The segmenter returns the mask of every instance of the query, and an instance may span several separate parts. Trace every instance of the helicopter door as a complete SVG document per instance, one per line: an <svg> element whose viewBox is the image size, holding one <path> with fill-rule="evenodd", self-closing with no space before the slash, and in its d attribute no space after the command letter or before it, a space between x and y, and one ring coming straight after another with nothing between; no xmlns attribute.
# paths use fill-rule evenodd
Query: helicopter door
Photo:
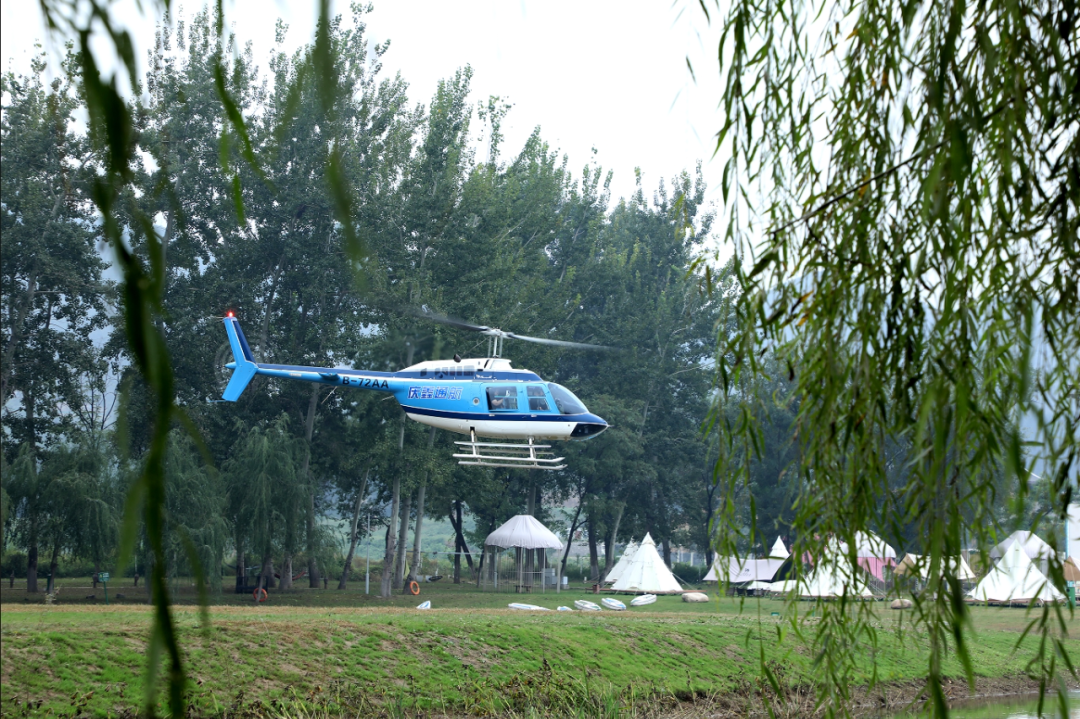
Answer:
<svg viewBox="0 0 1080 719"><path fill-rule="evenodd" d="M494 412L513 411L518 411L518 388L514 385L497 385L487 387L486 392L487 392L488 406L489 410Z"/></svg>

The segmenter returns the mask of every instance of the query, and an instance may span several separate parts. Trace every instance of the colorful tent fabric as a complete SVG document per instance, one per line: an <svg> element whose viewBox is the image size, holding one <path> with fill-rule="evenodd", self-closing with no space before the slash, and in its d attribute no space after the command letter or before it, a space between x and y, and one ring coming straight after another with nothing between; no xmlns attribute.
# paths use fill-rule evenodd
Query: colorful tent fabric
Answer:
<svg viewBox="0 0 1080 719"><path fill-rule="evenodd" d="M897 556L896 551L882 539L873 532L855 532L855 546L858 565L880 580L884 580L884 568L895 565Z"/></svg>
<svg viewBox="0 0 1080 719"><path fill-rule="evenodd" d="M1079 560L1075 557L1070 556L1064 563L1063 568L1064 577L1066 581L1080 582L1080 567L1077 563Z"/></svg>
<svg viewBox="0 0 1080 719"><path fill-rule="evenodd" d="M899 564L894 572L898 575L904 575L908 574L923 579L929 579L931 561L929 556L908 553ZM962 556L947 558L955 576L962 581L975 581L976 576L966 561Z"/></svg>
<svg viewBox="0 0 1080 719"><path fill-rule="evenodd" d="M647 534L630 560L619 578L612 586L612 590L656 594L682 592L681 587L669 568L665 565L656 548L655 541Z"/></svg>
<svg viewBox="0 0 1080 719"><path fill-rule="evenodd" d="M560 549L564 546L559 538L534 517L530 515L518 515L513 517L489 535L485 541L485 546L493 546L501 548L507 548L518 547L526 549Z"/></svg>
<svg viewBox="0 0 1080 719"><path fill-rule="evenodd" d="M978 584L968 596L977 601L1026 604L1037 601L1046 602L1061 601L1065 596L1050 584L1047 578L1032 561L1025 551L1022 542L1013 542L999 562Z"/></svg>
<svg viewBox="0 0 1080 719"><path fill-rule="evenodd" d="M638 548L638 544L632 540L626 546L622 554L610 572L606 576L604 582L607 584L613 584L621 575L632 559Z"/></svg>

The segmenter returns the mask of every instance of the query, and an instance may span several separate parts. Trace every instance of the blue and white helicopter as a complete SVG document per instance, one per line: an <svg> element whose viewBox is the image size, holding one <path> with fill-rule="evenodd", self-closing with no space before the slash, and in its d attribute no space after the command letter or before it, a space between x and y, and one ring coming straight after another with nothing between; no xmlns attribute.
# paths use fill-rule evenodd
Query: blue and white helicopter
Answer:
<svg viewBox="0 0 1080 719"><path fill-rule="evenodd" d="M455 443L469 451L452 455L465 465L563 470L563 457L555 457L548 444L536 444L538 440L583 440L597 435L609 427L603 418L591 413L571 391L555 383L546 382L531 371L512 368L510 361L500 356L505 339L516 339L572 348L607 349L601 346L531 337L427 314L430 318L458 328L481 332L489 337L490 357L420 362L397 372L384 372L257 363L233 311L223 318L234 360L225 366L234 371L223 394L223 400L235 402L256 375L377 391L393 395L407 415L413 421L469 436L470 440ZM482 442L478 438L524 441L520 443L502 441Z"/></svg>

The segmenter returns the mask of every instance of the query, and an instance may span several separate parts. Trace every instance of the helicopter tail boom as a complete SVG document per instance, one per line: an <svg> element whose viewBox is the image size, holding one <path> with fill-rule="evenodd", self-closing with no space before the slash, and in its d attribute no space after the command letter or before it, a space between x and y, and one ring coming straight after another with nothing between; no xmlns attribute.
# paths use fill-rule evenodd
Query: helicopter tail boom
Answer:
<svg viewBox="0 0 1080 719"><path fill-rule="evenodd" d="M235 368L223 395L225 401L237 401L244 390L257 373L257 367L249 346L240 327L239 322L235 317L227 316L224 321L234 359Z"/></svg>

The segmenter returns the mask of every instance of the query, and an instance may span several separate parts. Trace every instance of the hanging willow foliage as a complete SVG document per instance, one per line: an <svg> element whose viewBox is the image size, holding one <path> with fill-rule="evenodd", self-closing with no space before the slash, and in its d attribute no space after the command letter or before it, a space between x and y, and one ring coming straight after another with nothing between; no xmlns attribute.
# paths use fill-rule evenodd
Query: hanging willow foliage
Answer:
<svg viewBox="0 0 1080 719"><path fill-rule="evenodd" d="M98 0L41 0L40 7L46 27L61 47L69 38L77 41L81 89L88 113L90 136L102 151L102 166L91 193L102 220L102 232L115 250L123 276L121 291L126 336L131 354L153 397L154 423L142 471L127 497L118 566L125 566L142 523L155 561L150 579L155 610L147 661L145 713L156 716L156 675L164 654L167 670L169 710L173 716L184 716L186 675L171 615L163 537L166 523L166 459L170 429L175 421L186 427L209 465L212 461L192 422L175 403L174 377L168 349L160 327L166 274L164 244L152 221L131 199L134 169L140 161L136 153L134 111L121 92L119 78L102 76L92 39L101 36L119 59L119 73L134 88L140 88L134 42L116 16L112 4ZM242 222L244 213L240 174L230 166L230 146L238 147L240 155L266 183L242 114L230 93L228 69L234 47L225 30L223 0L215 2L219 45L214 60L214 83L222 106L221 171L232 180L236 213ZM323 110L332 117L341 92L337 70L338 49L333 43L329 0L320 0L316 37L307 62L287 93L290 98L299 98L299 86L314 76ZM334 150L327 161L326 174L348 257L357 271L357 282L362 285L365 248L353 225L353 198L340 167L338 144L330 137ZM124 228L116 221L122 210L136 220L146 240L143 253L135 254L123 241ZM184 546L197 580L206 624L205 583L196 547L188 540ZM155 0L145 9L168 19L171 0Z"/></svg>
<svg viewBox="0 0 1080 719"><path fill-rule="evenodd" d="M723 6L718 56L724 89L716 153L727 160L722 180L728 239L739 251L736 321L719 334L718 403L712 419L723 449L716 476L733 497L762 448L757 381L771 370L789 378L797 405L798 493L793 556L822 557L845 541L848 566L854 565L856 532L871 530L898 544L904 529L921 544L902 548L931 557L929 587L915 600L914 629L926 637L927 706L936 716L948 713L941 685L943 660L955 654L972 682L970 616L954 566L943 559L975 546L988 568L987 549L1016 527L995 509L1007 489L1023 507L1032 471L1048 477L1053 500L1049 516L1062 520L1076 486L1080 440L1080 61L1076 3L1071 0L945 0L934 2L736 0ZM875 646L875 610L849 598L821 606L813 630L824 697L845 698L856 667ZM1024 651L1033 651L1029 669L1047 687L1064 688L1064 676L1077 673L1060 640L1072 610L1056 605L1033 611ZM719 514L714 525L718 554L732 556L747 527L732 504ZM1049 562L1050 583L1064 591L1061 562ZM828 715L845 712L842 701L828 702ZM1065 717L1065 691L1056 693Z"/></svg>

